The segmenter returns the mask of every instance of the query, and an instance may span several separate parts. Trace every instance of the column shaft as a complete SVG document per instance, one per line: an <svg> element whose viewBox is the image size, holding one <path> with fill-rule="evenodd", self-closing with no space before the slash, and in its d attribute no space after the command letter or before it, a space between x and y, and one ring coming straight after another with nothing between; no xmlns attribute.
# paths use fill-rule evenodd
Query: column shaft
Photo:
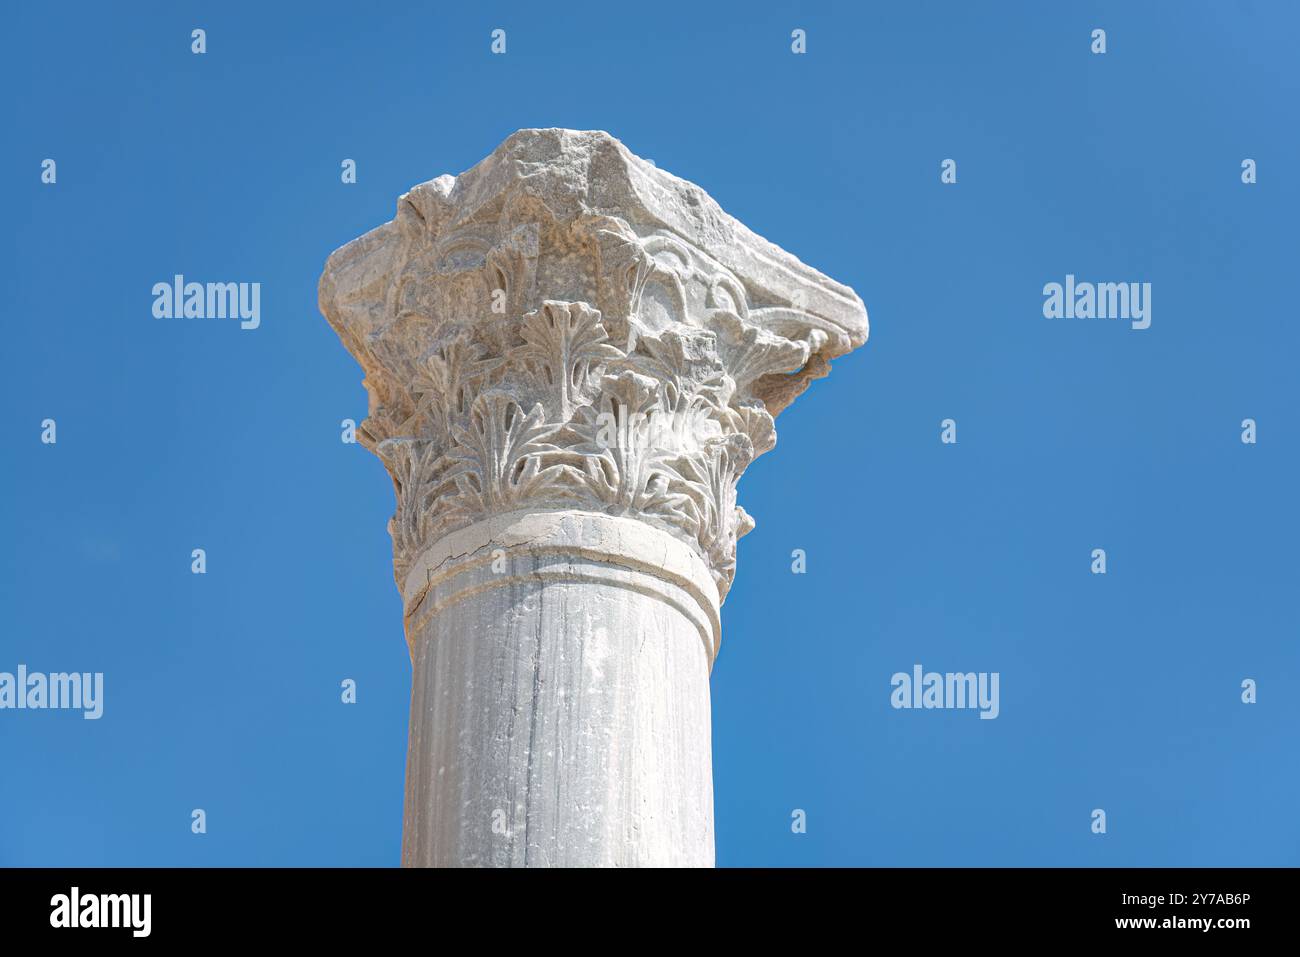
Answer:
<svg viewBox="0 0 1300 957"><path fill-rule="evenodd" d="M714 857L708 673L716 639L716 601L706 568L675 539L638 521L580 512L507 515L466 529L435 547L407 578L412 608L408 621L414 667L403 861L408 866L712 866Z"/></svg>

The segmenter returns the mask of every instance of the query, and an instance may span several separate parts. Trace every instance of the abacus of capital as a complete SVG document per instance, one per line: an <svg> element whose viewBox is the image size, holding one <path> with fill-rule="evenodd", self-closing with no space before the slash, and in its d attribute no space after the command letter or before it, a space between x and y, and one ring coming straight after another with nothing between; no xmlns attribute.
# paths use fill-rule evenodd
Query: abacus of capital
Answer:
<svg viewBox="0 0 1300 957"><path fill-rule="evenodd" d="M714 859L709 674L721 640L719 609L734 576L736 543L754 524L736 501L736 483L749 462L775 445L774 418L838 357L867 340L867 313L856 294L747 230L697 187L639 159L607 133L550 129L518 131L470 171L420 184L399 199L396 218L334 252L320 282L320 308L364 371L370 411L356 434L387 466L397 493L390 529L413 672L402 860L408 866L712 866Z"/></svg>

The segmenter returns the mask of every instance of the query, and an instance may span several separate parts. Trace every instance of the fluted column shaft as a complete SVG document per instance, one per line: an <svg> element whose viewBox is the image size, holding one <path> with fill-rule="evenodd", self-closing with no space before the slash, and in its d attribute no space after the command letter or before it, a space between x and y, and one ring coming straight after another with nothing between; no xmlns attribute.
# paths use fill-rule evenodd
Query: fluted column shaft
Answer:
<svg viewBox="0 0 1300 957"><path fill-rule="evenodd" d="M509 514L462 530L438 545L414 574L408 623L414 668L403 859L407 865L576 866L712 866L714 850L708 675L717 632L716 590L702 563L679 541L636 520L578 511Z"/></svg>

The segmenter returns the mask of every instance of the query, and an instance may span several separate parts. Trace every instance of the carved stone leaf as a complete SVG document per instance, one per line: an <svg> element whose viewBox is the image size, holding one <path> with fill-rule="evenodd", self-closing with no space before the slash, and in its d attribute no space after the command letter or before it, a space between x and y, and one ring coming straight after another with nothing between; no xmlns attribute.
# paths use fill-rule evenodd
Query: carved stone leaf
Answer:
<svg viewBox="0 0 1300 957"><path fill-rule="evenodd" d="M453 426L453 437L458 445L451 455L460 465L454 476L459 492L475 501L478 512L514 509L539 489L546 475L540 466L540 455L557 449L546 441L558 430L555 426L546 425L543 407L537 403L526 415L510 393L502 390L488 390L474 400L466 427Z"/></svg>
<svg viewBox="0 0 1300 957"><path fill-rule="evenodd" d="M586 239L592 247L597 263L597 303L602 310L610 332L618 345L626 352L632 349L637 331L633 321L639 307L642 291L655 266L653 258L643 247L638 236L624 220L608 216L587 216L577 221L573 227L575 234Z"/></svg>
<svg viewBox="0 0 1300 957"><path fill-rule="evenodd" d="M425 354L414 372L412 390L417 400L417 407L445 442L450 442L453 423L461 419L468 413L474 390L485 377L502 364L503 359L485 357L483 347L472 340L466 331L458 329Z"/></svg>
<svg viewBox="0 0 1300 957"><path fill-rule="evenodd" d="M606 506L617 513L638 511L671 515L680 511L683 497L669 490L672 483L681 480L674 464L681 452L661 442L662 436L655 428L656 417L665 411L658 381L626 369L620 375L605 375L597 404L580 409L572 430L579 439L573 449L585 456L584 473L589 490Z"/></svg>
<svg viewBox="0 0 1300 957"><path fill-rule="evenodd" d="M589 384L606 363L622 357L623 353L610 344L598 311L583 303L546 301L541 308L523 316L519 332L525 344L519 354L521 359L535 364L543 372L559 422L567 422L586 393Z"/></svg>
<svg viewBox="0 0 1300 957"><path fill-rule="evenodd" d="M719 331L719 351L739 393L746 394L753 382L766 375L791 373L800 369L807 363L810 353L808 343L790 340L747 323L733 313L721 310L712 313L711 320Z"/></svg>
<svg viewBox="0 0 1300 957"><path fill-rule="evenodd" d="M699 525L698 541L711 560L716 578L729 584L734 566L735 541L738 518L736 507L736 482L753 457L753 447L747 435L732 434L713 445L702 454L686 459L684 473L685 488L695 507Z"/></svg>
<svg viewBox="0 0 1300 957"><path fill-rule="evenodd" d="M405 562L427 537L435 517L429 506L444 484L450 480L451 464L439 454L433 442L408 438L384 440L374 449L387 468L395 484L396 510L389 528L393 536L395 556L399 562Z"/></svg>
<svg viewBox="0 0 1300 957"><path fill-rule="evenodd" d="M746 434L751 438L755 458L771 450L776 444L775 424L772 416L760 400L751 400L732 406L726 410L725 419L729 430Z"/></svg>
<svg viewBox="0 0 1300 957"><path fill-rule="evenodd" d="M672 329L657 335L642 335L638 341L637 352L628 358L628 364L638 371L656 378L683 394L707 396L709 402L720 408L726 406L734 388L718 353L716 335L701 329Z"/></svg>

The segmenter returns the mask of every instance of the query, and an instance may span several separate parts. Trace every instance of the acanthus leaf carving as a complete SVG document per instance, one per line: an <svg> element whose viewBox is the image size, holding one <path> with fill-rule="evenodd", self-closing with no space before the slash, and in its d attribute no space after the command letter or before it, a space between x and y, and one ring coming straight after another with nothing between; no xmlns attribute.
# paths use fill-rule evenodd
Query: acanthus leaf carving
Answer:
<svg viewBox="0 0 1300 957"><path fill-rule="evenodd" d="M478 516L515 509L537 493L549 476L541 466L541 455L558 449L548 441L559 429L546 423L544 411L539 402L526 414L511 393L493 388L474 398L465 426L454 425L452 429L455 444L450 458L458 464L453 475L460 499L455 507L469 514Z"/></svg>
<svg viewBox="0 0 1300 957"><path fill-rule="evenodd" d="M671 522L676 516L687 516L685 496L670 490L671 483L682 481L673 463L679 451L654 441L655 416L665 411L662 393L655 380L630 370L624 370L617 375L605 375L598 401L581 409L573 428L580 441L573 448L582 455L583 477L587 489L613 514L631 513L660 516Z"/></svg>
<svg viewBox="0 0 1300 957"><path fill-rule="evenodd" d="M548 300L540 308L525 315L521 321L520 334L524 344L518 352L518 358L534 365L548 390L559 422L567 422L577 407L591 393L591 384L606 363L623 357L623 353L610 344L599 311L586 304Z"/></svg>
<svg viewBox="0 0 1300 957"><path fill-rule="evenodd" d="M736 500L736 483L751 460L775 446L774 418L829 362L865 339L865 315L856 296L743 229L698 190L642 164L604 134L529 131L503 145L491 161L460 177L442 177L412 189L399 202L397 219L335 253L321 283L322 309L363 367L371 407L356 436L380 456L393 478L398 505L391 526L398 580L416 557L446 534L500 512L519 509L578 509L633 516L664 529L698 550L724 596L735 570L735 541L754 526ZM533 145L552 141L556 148L579 150L573 162L537 163ZM632 190L628 164L639 164Z"/></svg>

